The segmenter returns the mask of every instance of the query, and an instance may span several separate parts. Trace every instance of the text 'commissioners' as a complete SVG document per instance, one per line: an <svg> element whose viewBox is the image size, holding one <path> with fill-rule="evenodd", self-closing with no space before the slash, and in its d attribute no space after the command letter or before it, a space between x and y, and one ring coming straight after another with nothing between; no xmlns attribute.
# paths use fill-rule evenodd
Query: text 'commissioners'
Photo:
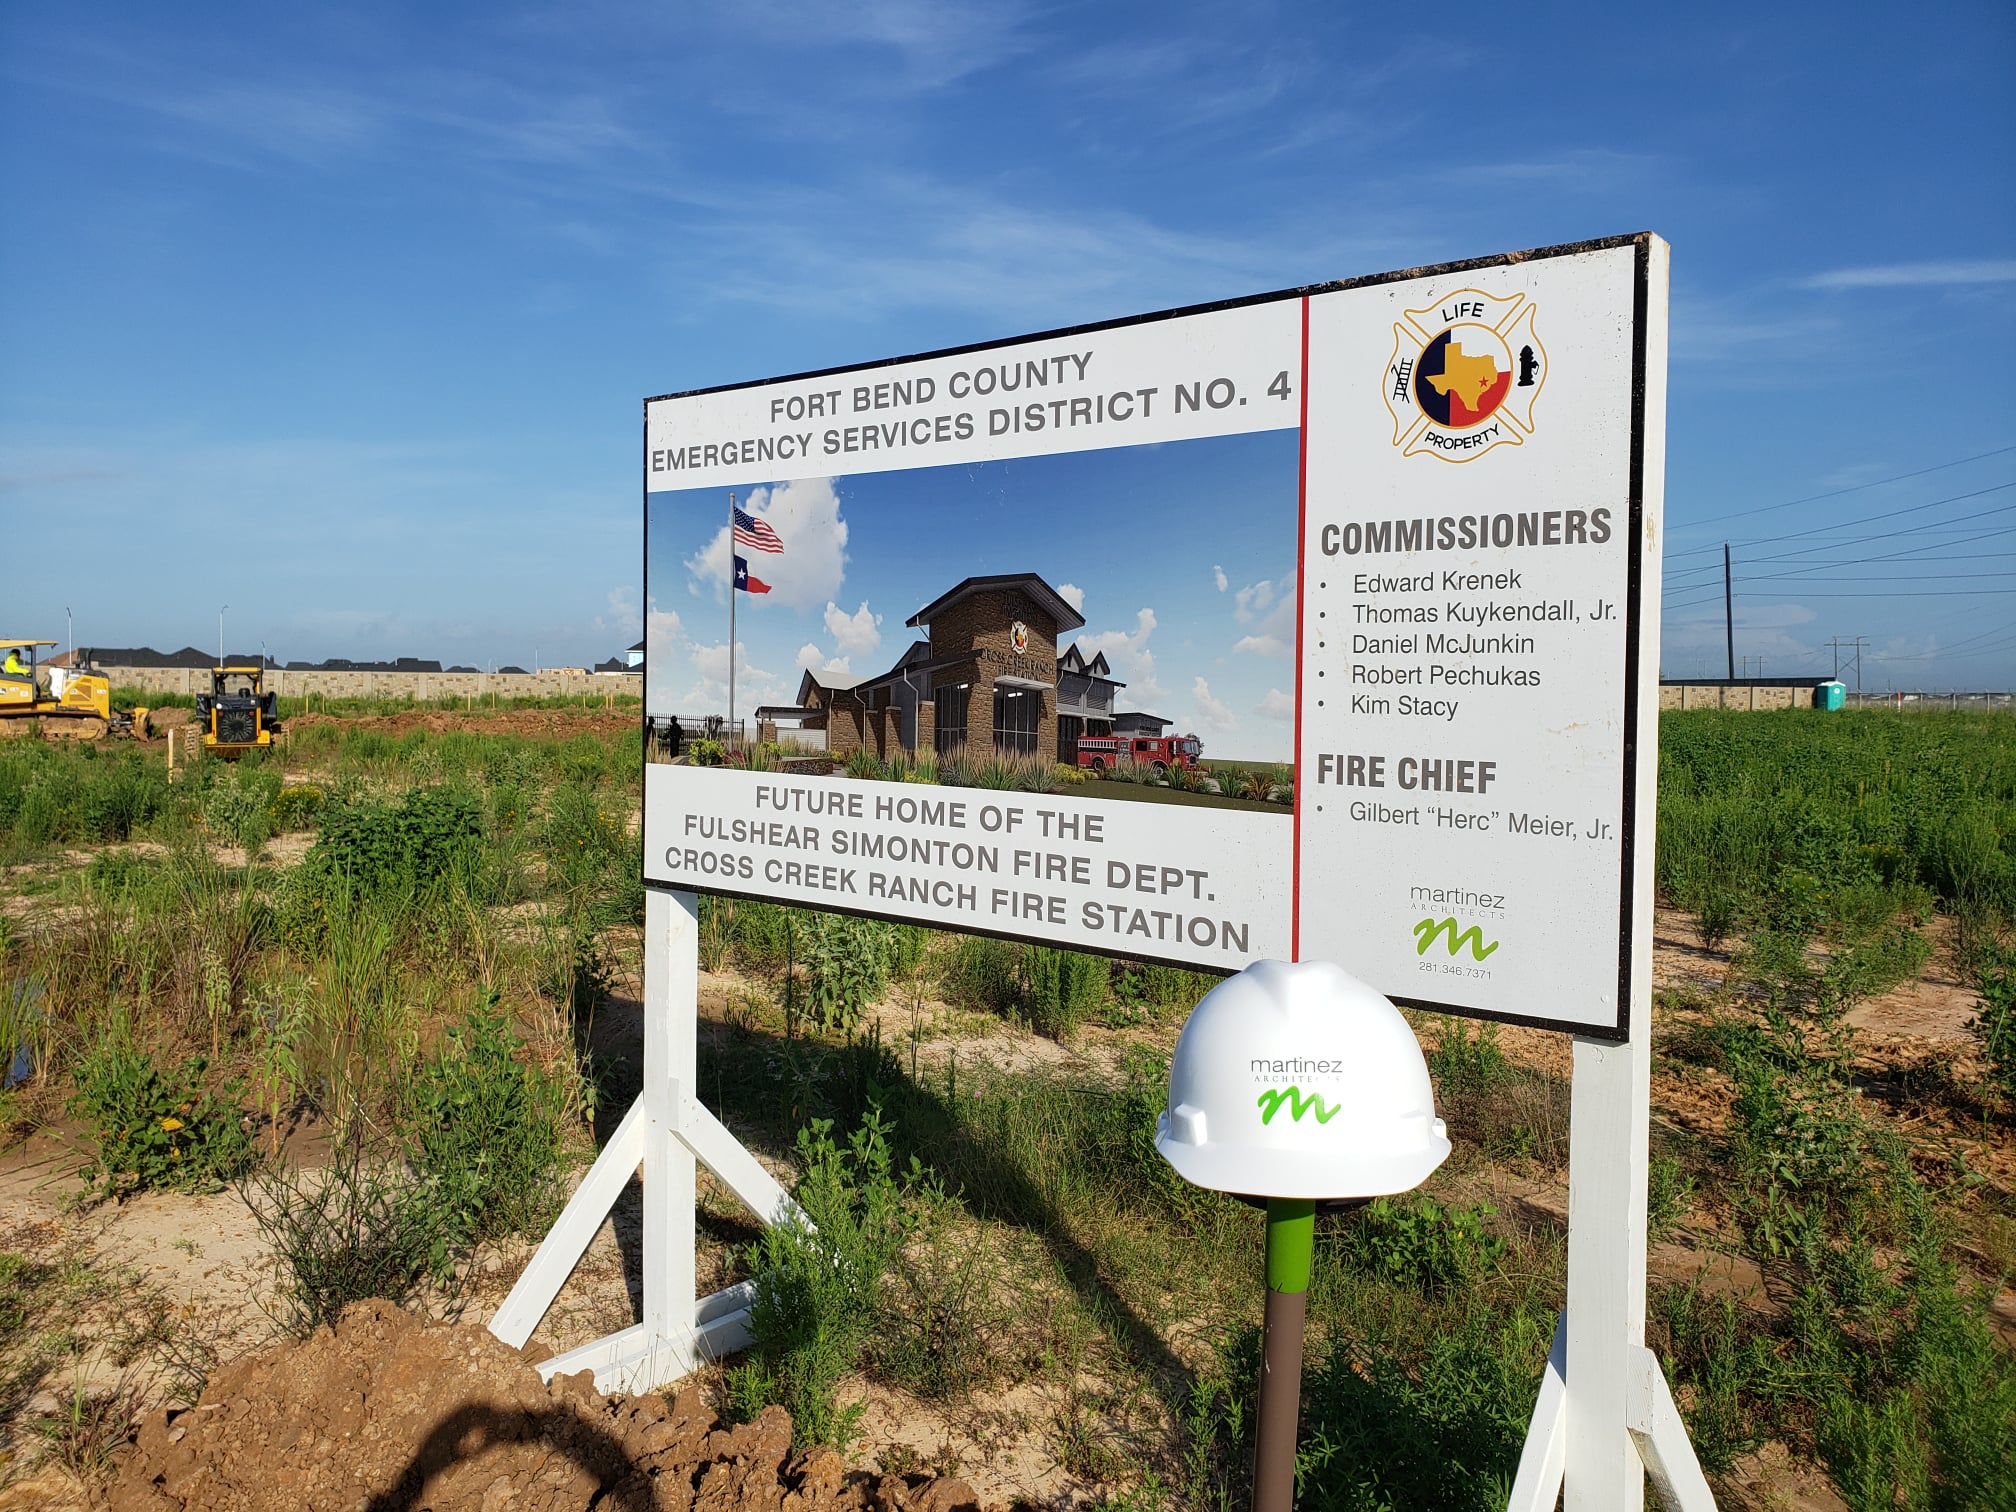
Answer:
<svg viewBox="0 0 2016 1512"><path fill-rule="evenodd" d="M1622 1035L1648 918L1655 671L1664 393L1665 244L1641 235L1363 279L885 363L647 400L645 881L1225 971L1262 958L1330 959L1400 1002L1605 1036Z"/></svg>

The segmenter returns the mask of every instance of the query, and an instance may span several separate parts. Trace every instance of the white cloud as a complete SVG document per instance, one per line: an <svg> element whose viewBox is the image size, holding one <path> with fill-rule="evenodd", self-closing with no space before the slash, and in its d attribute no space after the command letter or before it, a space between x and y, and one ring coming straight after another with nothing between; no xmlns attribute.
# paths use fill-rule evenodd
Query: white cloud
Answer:
<svg viewBox="0 0 2016 1512"><path fill-rule="evenodd" d="M830 601L825 606L824 621L828 633L832 635L842 653L866 655L873 652L880 642L879 626L883 616L872 614L865 600L851 616Z"/></svg>
<svg viewBox="0 0 2016 1512"><path fill-rule="evenodd" d="M1230 707L1212 695L1208 682L1201 674L1193 682L1192 695L1202 722L1208 727L1222 733L1229 733L1239 728L1239 719Z"/></svg>
<svg viewBox="0 0 2016 1512"><path fill-rule="evenodd" d="M1080 638L1078 643L1088 660L1103 652L1121 680L1129 685L1122 699L1136 707L1166 696L1167 691L1157 682L1154 654L1147 644L1158 623L1153 608L1145 607L1138 611L1134 631L1107 631Z"/></svg>
<svg viewBox="0 0 2016 1512"><path fill-rule="evenodd" d="M1256 707L1256 712L1265 718L1284 721L1293 719L1295 708L1293 696L1278 689L1270 688Z"/></svg>
<svg viewBox="0 0 2016 1512"><path fill-rule="evenodd" d="M851 675L849 657L843 656L830 658L815 644L808 642L798 651L795 663L800 670L829 674Z"/></svg>
<svg viewBox="0 0 2016 1512"><path fill-rule="evenodd" d="M1070 582L1057 585L1057 592L1073 609L1082 613L1084 602L1084 589Z"/></svg>
<svg viewBox="0 0 2016 1512"><path fill-rule="evenodd" d="M1742 658L1749 657L1753 672L1761 656L1765 675L1802 675L1811 671L1825 672L1831 664L1825 654L1794 632L1818 619L1817 611L1805 605L1780 603L1744 605L1734 627L1740 675ZM1669 675L1723 675L1726 671L1726 632L1720 602L1668 616L1662 624L1662 664Z"/></svg>
<svg viewBox="0 0 2016 1512"><path fill-rule="evenodd" d="M1238 640L1233 647L1234 653L1249 653L1268 656L1286 656L1292 651L1297 633L1296 619L1297 573L1293 568L1278 578L1261 581L1240 589L1235 594L1234 619L1252 626L1252 632Z"/></svg>
<svg viewBox="0 0 2016 1512"><path fill-rule="evenodd" d="M606 597L606 612L593 621L597 633L612 634L631 644L640 632L642 621L635 589L626 585L610 588Z"/></svg>
<svg viewBox="0 0 2016 1512"><path fill-rule="evenodd" d="M681 696L674 712L702 714L726 711L728 703L729 648L726 642L714 646L693 644L686 659L697 674L697 681ZM760 703L781 701L795 693L795 684L785 684L775 674L749 663L747 643L736 641L735 678L735 701L737 717L747 717Z"/></svg>
<svg viewBox="0 0 2016 1512"><path fill-rule="evenodd" d="M1953 259L1844 268L1818 273L1803 281L1804 288L1830 290L1887 287L1938 287L1971 286L2016 282L2016 258L1967 260Z"/></svg>
<svg viewBox="0 0 2016 1512"><path fill-rule="evenodd" d="M749 599L753 606L767 601L803 610L831 601L843 582L849 526L840 516L840 502L831 478L782 483L752 490L741 508L768 522L786 544L783 553L743 552L756 576L770 585L771 594ZM717 596L727 591L732 571L730 532L725 522L702 550L684 563L694 582L712 584Z"/></svg>
<svg viewBox="0 0 2016 1512"><path fill-rule="evenodd" d="M689 712L676 707L676 691L673 683L680 653L686 642L686 635L678 612L653 608L647 618L644 638L646 643L646 708L651 713Z"/></svg>
<svg viewBox="0 0 2016 1512"><path fill-rule="evenodd" d="M1222 566L1214 564L1212 571L1216 589L1220 593L1227 591L1229 580Z"/></svg>
<svg viewBox="0 0 2016 1512"><path fill-rule="evenodd" d="M1275 600L1277 589L1273 580L1263 580L1238 589L1235 596L1234 617L1242 623L1250 622L1256 615L1265 611Z"/></svg>

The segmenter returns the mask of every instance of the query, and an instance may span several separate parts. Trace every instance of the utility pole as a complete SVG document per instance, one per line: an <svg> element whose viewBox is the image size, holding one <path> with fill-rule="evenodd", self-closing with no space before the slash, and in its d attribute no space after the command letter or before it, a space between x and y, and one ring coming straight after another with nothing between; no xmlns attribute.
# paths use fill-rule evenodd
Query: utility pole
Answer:
<svg viewBox="0 0 2016 1512"><path fill-rule="evenodd" d="M728 729L736 729L736 496L728 495Z"/></svg>
<svg viewBox="0 0 2016 1512"><path fill-rule="evenodd" d="M1735 679L1735 657L1733 649L1733 597L1731 583L1730 543L1724 542L1725 630L1725 642L1728 664L1728 680L1733 683Z"/></svg>
<svg viewBox="0 0 2016 1512"><path fill-rule="evenodd" d="M1862 691L1861 674L1862 653L1867 644L1867 637L1858 635L1853 637L1835 637L1828 644L1834 654L1834 680L1840 680L1842 653L1844 649L1852 651L1852 662L1856 681L1855 685L1858 698Z"/></svg>

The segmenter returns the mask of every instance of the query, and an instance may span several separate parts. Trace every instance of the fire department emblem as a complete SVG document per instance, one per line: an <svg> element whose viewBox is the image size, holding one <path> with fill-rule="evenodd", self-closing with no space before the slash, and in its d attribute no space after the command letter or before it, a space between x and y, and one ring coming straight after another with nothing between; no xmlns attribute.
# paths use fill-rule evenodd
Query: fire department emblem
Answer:
<svg viewBox="0 0 2016 1512"><path fill-rule="evenodd" d="M1027 652L1029 641L1029 633L1027 625L1019 621L1012 623L1011 632L1011 644L1015 655L1022 655Z"/></svg>
<svg viewBox="0 0 2016 1512"><path fill-rule="evenodd" d="M1405 455L1428 453L1452 462L1467 462L1500 445L1520 445L1534 433L1533 410L1547 374L1547 355L1535 329L1536 305L1522 293L1500 298L1468 287L1451 293L1422 309L1409 309L1393 328L1394 346L1384 377L1384 398L1394 423L1393 443Z"/></svg>

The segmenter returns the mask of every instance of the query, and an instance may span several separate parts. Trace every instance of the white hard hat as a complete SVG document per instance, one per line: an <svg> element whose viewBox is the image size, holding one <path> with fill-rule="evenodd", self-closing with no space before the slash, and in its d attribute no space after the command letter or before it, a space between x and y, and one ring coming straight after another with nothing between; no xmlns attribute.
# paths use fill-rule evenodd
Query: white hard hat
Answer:
<svg viewBox="0 0 2016 1512"><path fill-rule="evenodd" d="M1324 1199L1380 1196L1417 1187L1451 1153L1444 1123L1434 1115L1431 1084L1417 1039L1391 1001L1330 962L1256 962L1220 984L1199 1002L1179 1037L1171 1066L1167 1109L1158 1120L1156 1147L1183 1178L1200 1187L1255 1196Z"/></svg>

